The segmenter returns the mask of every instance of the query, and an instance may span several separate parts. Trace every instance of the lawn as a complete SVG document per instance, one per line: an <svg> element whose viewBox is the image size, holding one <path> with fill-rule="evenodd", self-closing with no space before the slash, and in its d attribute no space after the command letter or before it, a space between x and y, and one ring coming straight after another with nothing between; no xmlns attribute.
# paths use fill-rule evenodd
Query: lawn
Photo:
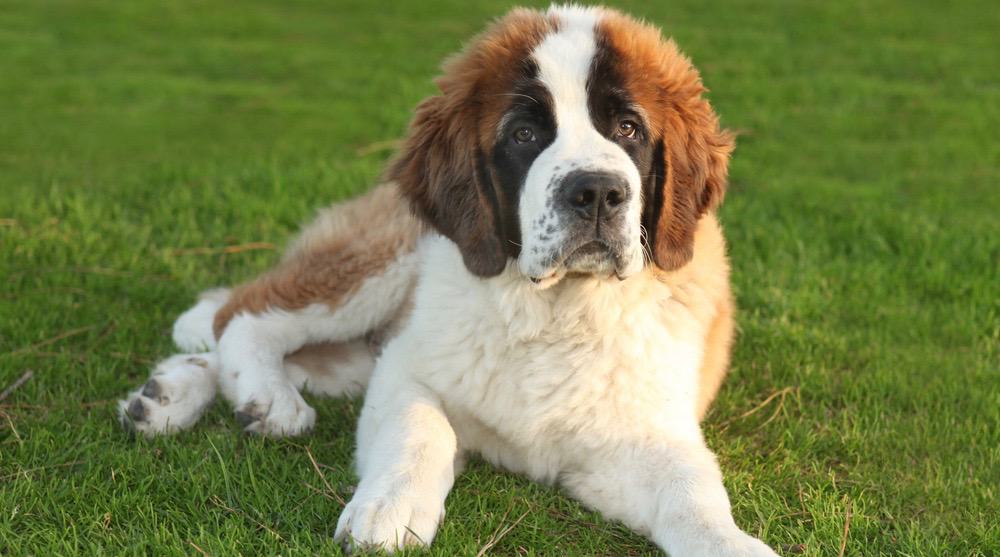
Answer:
<svg viewBox="0 0 1000 557"><path fill-rule="evenodd" d="M0 401L0 554L339 554L329 535L355 480L350 465L358 401L310 399L320 415L316 432L302 439L274 440L242 436L222 403L189 433L150 441L128 439L114 419L115 400L145 379L152 362L171 353L171 322L203 288L245 280L274 262L280 247L317 208L370 187L443 57L508 6L504 2L194 1L148 2L16 0L0 7L0 391L31 369L34 375ZM732 2L722 6L679 0L621 3L623 8L663 25L701 69L725 125L741 132L723 216L730 241L741 326L732 372L705 426L710 446L718 452L739 523L786 555L1000 555L1000 55L1000 11L994 2ZM431 555L656 555L652 544L549 489L476 463L457 482Z"/></svg>

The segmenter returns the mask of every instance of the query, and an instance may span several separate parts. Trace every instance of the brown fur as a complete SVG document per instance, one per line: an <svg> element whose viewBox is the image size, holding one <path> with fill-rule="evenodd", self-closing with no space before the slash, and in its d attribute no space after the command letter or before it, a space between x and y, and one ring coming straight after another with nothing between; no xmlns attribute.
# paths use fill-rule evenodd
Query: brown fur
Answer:
<svg viewBox="0 0 1000 557"><path fill-rule="evenodd" d="M410 128L410 134L398 156L389 169L387 177L398 182L419 213L442 234L458 244L469 271L481 276L493 276L502 271L512 250L516 248L506 241L512 233L502 217L512 201L505 199L479 160L493 149L496 127L510 102L507 92L520 69L519 65L554 24L539 12L520 9L514 10L472 41L466 50L444 63L444 74L436 80L441 93L425 100L418 106Z"/></svg>
<svg viewBox="0 0 1000 557"><path fill-rule="evenodd" d="M417 239L423 233L423 225L411 213L394 184L385 184L360 197L324 210L288 249L283 259L274 269L235 289L227 303L216 313L213 328L216 338L220 337L229 321L238 313L258 314L272 309L295 310L317 303L322 303L334 308L359 288L365 279L380 272L400 256L413 250Z"/></svg>
<svg viewBox="0 0 1000 557"><path fill-rule="evenodd" d="M724 300L719 302L716 315L709 328L705 343L705 351L700 372L698 397L696 407L696 412L699 420L704 418L708 409L715 398L727 373L730 361L731 349L734 335L733 302L729 296Z"/></svg>
<svg viewBox="0 0 1000 557"><path fill-rule="evenodd" d="M626 90L645 112L651 135L662 140L663 182L649 202L653 204L645 214L653 216L646 225L651 234L649 241L652 260L663 272L663 281L678 285L675 298L697 313L707 325L697 404L698 419L703 418L715 397L728 368L734 331L734 308L729 283L729 271L721 229L713 213L724 197L730 155L734 147L734 134L720 128L717 116L704 96L706 90L697 71L672 40L664 40L659 29L610 10L602 19L597 33L618 56L621 66L617 69L626 81ZM682 284L701 284L701 295L697 296L681 288Z"/></svg>
<svg viewBox="0 0 1000 557"><path fill-rule="evenodd" d="M319 343L305 346L285 357L285 362L297 365L312 375L321 376L329 374L331 369L335 369L338 363L347 360L350 356L351 347L346 343Z"/></svg>
<svg viewBox="0 0 1000 557"><path fill-rule="evenodd" d="M602 20L597 33L617 54L621 64L619 71L626 80L626 90L645 111L652 136L662 139L664 163L664 184L655 194L651 213L653 222L646 225L653 235L649 239L653 261L663 270L681 268L693 255L694 233L699 218L716 207L723 198L728 170L728 160L734 145L733 134L720 128L717 116L703 95L706 91L698 72L672 41L663 39L659 30L616 12L609 11Z"/></svg>
<svg viewBox="0 0 1000 557"><path fill-rule="evenodd" d="M285 363L298 366L309 375L318 379L328 375L339 366L345 364L355 357L354 352L359 349L365 350L373 354L377 352L370 346L366 346L363 340L345 342L309 344L290 354L285 357Z"/></svg>

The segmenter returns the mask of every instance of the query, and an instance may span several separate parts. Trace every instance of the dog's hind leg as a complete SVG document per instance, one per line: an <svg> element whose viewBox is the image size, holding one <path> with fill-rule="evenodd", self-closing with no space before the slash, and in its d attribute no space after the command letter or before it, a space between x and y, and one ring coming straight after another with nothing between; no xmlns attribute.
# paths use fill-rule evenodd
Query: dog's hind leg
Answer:
<svg viewBox="0 0 1000 557"><path fill-rule="evenodd" d="M272 435L296 435L311 429L316 415L299 393L299 387L331 393L341 393L347 384L365 384L373 364L357 351L357 343L394 325L404 313L417 275L416 243L424 229L391 183L378 188L359 198L327 209L302 234L276 268L237 289L214 316L223 391L236 405L236 418L246 431ZM328 377L318 383L294 356L286 367L284 358L311 345L337 345L351 353L352 373L362 378L338 385Z"/></svg>
<svg viewBox="0 0 1000 557"><path fill-rule="evenodd" d="M202 292L197 303L178 317L173 326L172 337L175 344L183 353L194 353L215 350L217 343L213 330L213 326L216 313L229 301L231 290L224 288L218 288Z"/></svg>
<svg viewBox="0 0 1000 557"><path fill-rule="evenodd" d="M117 404L120 422L128 429L147 436L172 433L192 427L215 399L219 368L215 339L212 330L214 316L229 298L229 290L220 288L204 292L199 297L199 301L176 320L173 327L173 340L182 353L163 360L155 366L148 381Z"/></svg>
<svg viewBox="0 0 1000 557"><path fill-rule="evenodd" d="M219 372L218 355L214 352L177 354L158 363L147 381L118 403L119 420L127 429L149 437L174 433L193 426L213 401L217 390L236 406L238 381L226 380ZM362 394L374 367L376 347L368 338L354 341L308 345L284 358L284 370L292 384L298 389L325 396L350 396ZM228 296L226 291L219 289L202 293L197 304L181 315L174 324L174 342L183 350L215 348L215 340L211 332L214 314Z"/></svg>
<svg viewBox="0 0 1000 557"><path fill-rule="evenodd" d="M148 381L118 403L118 413L120 421L125 428L150 437L159 434L169 434L191 427L211 404L215 397L217 388L218 360L214 352L207 352L198 354L178 354L159 362L154 368Z"/></svg>
<svg viewBox="0 0 1000 557"><path fill-rule="evenodd" d="M198 303L178 318L173 331L174 341L182 351L206 351L200 354L174 356L158 364L148 382L119 403L119 416L124 424L143 434L171 433L192 426L214 398L217 389L235 405L237 419L246 431L275 435L295 435L312 428L316 415L299 393L299 389L326 395L360 394L366 386L381 339L389 338L406 315L417 272L416 242L425 230L393 185L387 183L358 198L326 209L305 229L273 270L234 290L215 289L202 295Z"/></svg>

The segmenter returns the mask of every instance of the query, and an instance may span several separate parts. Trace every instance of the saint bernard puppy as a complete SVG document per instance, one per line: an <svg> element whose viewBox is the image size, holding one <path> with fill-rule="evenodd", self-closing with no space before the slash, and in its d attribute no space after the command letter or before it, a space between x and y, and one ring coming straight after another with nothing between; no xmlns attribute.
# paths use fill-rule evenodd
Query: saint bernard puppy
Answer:
<svg viewBox="0 0 1000 557"><path fill-rule="evenodd" d="M159 363L148 382L119 403L123 425L148 436L192 427L219 391L234 405L236 421L248 432L279 436L303 434L314 425L316 414L299 393L366 396L357 431L358 488L340 516L335 535L350 550L430 544L444 515L444 502L468 453L541 482L559 485L573 497L649 537L672 556L773 556L771 549L736 526L716 461L698 427L724 376L734 328L724 239L714 211L723 197L734 136L721 128L695 67L657 29L609 9L559 5L545 12L514 9L445 63L436 94L418 105L408 136L380 185L362 197L326 209L296 240L276 267L241 287L208 292L174 324L174 340L185 353Z"/></svg>

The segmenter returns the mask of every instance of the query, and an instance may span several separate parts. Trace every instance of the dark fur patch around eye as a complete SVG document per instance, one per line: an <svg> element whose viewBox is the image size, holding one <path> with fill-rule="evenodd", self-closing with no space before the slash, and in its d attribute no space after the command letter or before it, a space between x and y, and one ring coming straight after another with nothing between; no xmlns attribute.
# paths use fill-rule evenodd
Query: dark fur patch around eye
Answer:
<svg viewBox="0 0 1000 557"><path fill-rule="evenodd" d="M628 110L628 104L640 107L646 122L640 122L644 136L635 146L618 142L636 161L643 179L643 214L644 242L653 263L666 271L686 265L694 253L694 231L700 218L719 204L724 194L730 153L733 147L733 135L719 126L718 117L704 96L705 90L698 72L672 41L664 39L659 29L616 13L607 13L598 25L598 54L595 58L591 82L592 115L596 125L610 125L602 116L620 110Z"/></svg>
<svg viewBox="0 0 1000 557"><path fill-rule="evenodd" d="M644 227L647 214L656 211L650 203L663 179L662 168L662 142L658 143L649 136L649 131L635 110L636 101L628 90L622 53L617 51L605 35L599 33L597 39L597 49L592 61L587 83L588 105L591 120L595 128L603 135L621 146L633 161L642 179ZM617 126L624 117L641 125L634 138L621 138L616 135ZM647 235L643 234L644 247L649 248Z"/></svg>
<svg viewBox="0 0 1000 557"><path fill-rule="evenodd" d="M556 127L552 97L546 88L537 82L538 66L532 63L525 66L518 82L514 84L513 92L508 94L510 103L503 119L506 129L497 132L498 140L489 159L488 169L495 190L494 194L507 254L511 257L516 257L520 254L521 238L519 215L520 196L528 173L534 161L555 139ZM513 131L522 126L530 126L535 134L534 140L528 143L519 143L513 137Z"/></svg>

